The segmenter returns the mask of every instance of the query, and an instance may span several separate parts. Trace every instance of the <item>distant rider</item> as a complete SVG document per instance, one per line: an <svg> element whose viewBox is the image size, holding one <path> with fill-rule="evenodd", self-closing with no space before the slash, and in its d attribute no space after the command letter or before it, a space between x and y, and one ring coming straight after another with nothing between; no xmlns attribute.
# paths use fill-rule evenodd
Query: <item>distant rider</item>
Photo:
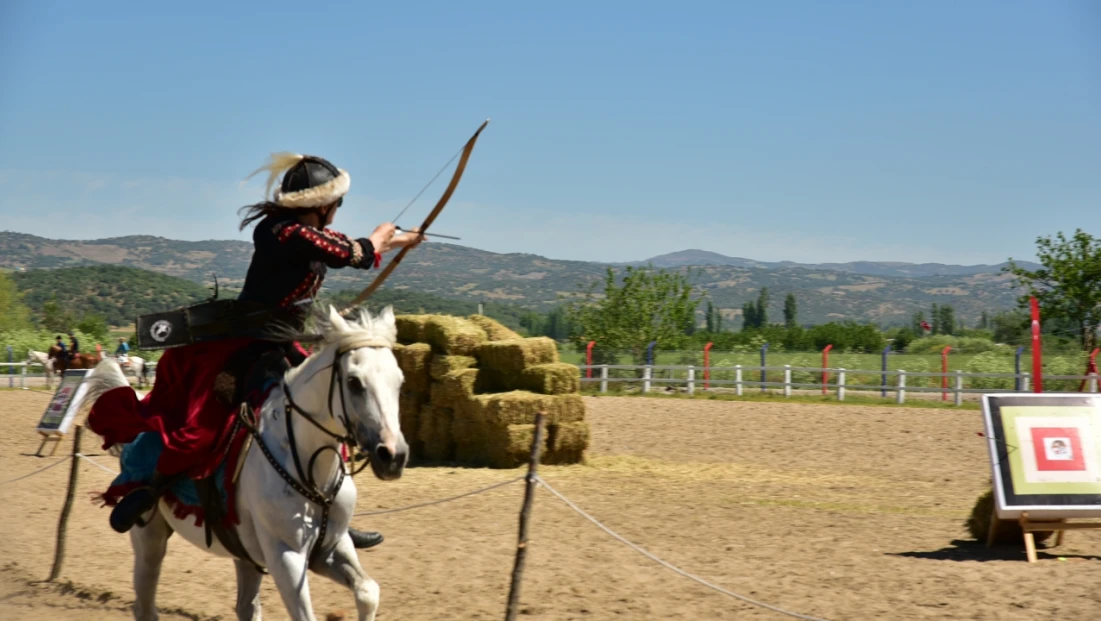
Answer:
<svg viewBox="0 0 1101 621"><path fill-rule="evenodd" d="M119 338L119 344L114 353L120 365L128 365L128 360L129 346L125 339Z"/></svg>

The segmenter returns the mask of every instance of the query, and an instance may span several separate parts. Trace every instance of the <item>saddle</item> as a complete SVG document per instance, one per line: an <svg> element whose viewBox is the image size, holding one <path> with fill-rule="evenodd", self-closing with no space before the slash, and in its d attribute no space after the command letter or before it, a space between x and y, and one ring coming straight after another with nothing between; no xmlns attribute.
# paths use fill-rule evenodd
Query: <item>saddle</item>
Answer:
<svg viewBox="0 0 1101 621"><path fill-rule="evenodd" d="M211 548L214 536L233 557L251 564L260 574L268 574L267 570L254 561L244 547L234 526L227 526L225 518L227 511L215 480L217 472L207 477L193 481L205 516L204 524L207 548ZM246 434L230 484L235 485L251 445L252 437ZM239 428L239 423L233 427L235 434Z"/></svg>
<svg viewBox="0 0 1101 621"><path fill-rule="evenodd" d="M272 381L281 377L290 366L283 349L263 342L245 348L233 356L215 380L215 396L224 404L233 406L240 412L241 408L259 409L259 401ZM235 527L226 525L227 510L214 478L220 474L216 471L208 477L194 480L196 491L205 515L206 545L210 548L214 536L235 557L251 564L261 573L266 574L265 570L250 557L241 542ZM246 432L230 483L235 486L251 445L253 437ZM242 420L239 416L230 433L231 438L241 431ZM231 441L227 446L223 460L228 457Z"/></svg>

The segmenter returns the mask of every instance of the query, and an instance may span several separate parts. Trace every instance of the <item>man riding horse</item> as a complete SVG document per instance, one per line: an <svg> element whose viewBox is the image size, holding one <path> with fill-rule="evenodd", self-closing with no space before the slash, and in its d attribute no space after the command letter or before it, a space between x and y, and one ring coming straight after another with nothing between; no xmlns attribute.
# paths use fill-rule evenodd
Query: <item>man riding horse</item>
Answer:
<svg viewBox="0 0 1101 621"><path fill-rule="evenodd" d="M272 156L271 163L254 172L269 171L265 197L281 173L282 183L271 199L242 208L241 230L254 223L254 252L242 291L234 304L259 310L227 322L227 332L167 350L157 366L153 388L139 403L129 389L115 389L98 398L89 415L87 425L111 444L131 442L140 432L160 432L164 445L151 481L122 498L111 513L110 524L117 532L127 532L146 512L155 507L160 496L182 477L201 478L216 469L239 405L308 356L299 344L280 339L278 335L301 330L307 317L306 304L317 295L328 268L350 267L364 270L379 266L382 254L392 249L416 246L423 238L417 231L397 235L394 223L381 224L369 237L354 239L329 228L350 186L349 174L323 158L283 153ZM382 534L349 530L357 549L381 544ZM150 330L157 341L171 337L169 324L159 321Z"/></svg>

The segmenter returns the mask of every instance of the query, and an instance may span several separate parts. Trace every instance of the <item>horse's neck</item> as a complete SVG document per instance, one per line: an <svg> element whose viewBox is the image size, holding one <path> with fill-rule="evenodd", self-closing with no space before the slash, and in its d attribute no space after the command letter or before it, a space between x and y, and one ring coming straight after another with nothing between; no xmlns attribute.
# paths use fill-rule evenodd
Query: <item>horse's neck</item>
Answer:
<svg viewBox="0 0 1101 621"><path fill-rule="evenodd" d="M273 392L266 405L262 431L266 440L272 440L285 448L287 452L283 465L289 473L298 476L291 453L290 438L287 432L287 416L293 429L294 443L303 470L308 469L310 458L322 447L332 447L335 451L323 450L315 462L312 474L314 480L323 491L327 493L341 463L339 444L334 438L326 434L304 418L308 416L336 435L345 435L344 430L330 412L328 401L328 391L332 370L324 368L332 359L332 355L316 355L310 357L301 367L288 373L286 384L295 403L302 412L286 408L286 397L283 386Z"/></svg>

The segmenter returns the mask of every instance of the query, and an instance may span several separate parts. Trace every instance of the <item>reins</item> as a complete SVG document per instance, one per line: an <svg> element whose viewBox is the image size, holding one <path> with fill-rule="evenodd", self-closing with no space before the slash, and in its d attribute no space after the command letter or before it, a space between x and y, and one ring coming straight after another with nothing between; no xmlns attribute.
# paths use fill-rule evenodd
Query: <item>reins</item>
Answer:
<svg viewBox="0 0 1101 621"><path fill-rule="evenodd" d="M297 479L279 464L262 438L258 428L258 420L253 420L251 408L243 403L238 413L242 423L253 437L270 464L287 484L309 501L321 506L321 515L318 537L311 548L309 559L311 566L321 550L327 530L330 509L346 475L354 476L365 469L370 463L370 454L359 453L358 457L365 463L356 471L354 465L359 447L353 426L348 418L345 392L342 385L340 392L341 415L338 419L333 410L333 393L337 384L344 384L341 362L346 354L363 347L391 347L390 343L366 338L345 343L338 348L332 364L324 368L333 368L328 394L329 418L339 420L345 431L345 435L339 435L327 429L294 401L289 386L284 379L281 384L285 401L284 410L286 429L290 451L297 474ZM307 467L303 469L297 445L291 413L296 413L329 437L337 441L337 445L324 445L314 451L307 463ZM313 467L318 457L325 451L334 451L340 464L331 496L325 494L313 478ZM352 464L349 474L345 472L343 458L337 447L342 446L349 447L348 454Z"/></svg>

